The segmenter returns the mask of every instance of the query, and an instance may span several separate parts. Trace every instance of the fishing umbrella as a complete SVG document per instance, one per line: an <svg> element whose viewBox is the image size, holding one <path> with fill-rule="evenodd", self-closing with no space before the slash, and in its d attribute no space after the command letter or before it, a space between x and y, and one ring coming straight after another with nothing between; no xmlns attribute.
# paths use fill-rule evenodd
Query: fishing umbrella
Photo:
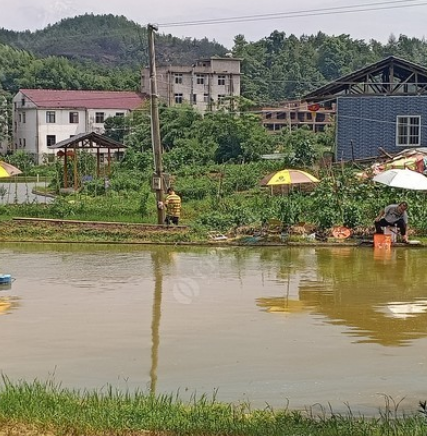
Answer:
<svg viewBox="0 0 427 436"><path fill-rule="evenodd" d="M373 177L373 181L392 187L410 190L416 190L427 191L427 177L420 173L409 169L391 169L382 172Z"/></svg>
<svg viewBox="0 0 427 436"><path fill-rule="evenodd" d="M301 170L289 169L284 169L268 175L261 180L261 186L267 186L290 185L288 186L311 183L318 183L319 181L316 177L306 172Z"/></svg>
<svg viewBox="0 0 427 436"><path fill-rule="evenodd" d="M311 174L302 170L290 169L285 169L270 174L266 176L261 180L260 185L270 187L272 193L280 193L285 194L290 192L296 186L305 191L312 189L314 184L319 182L319 180Z"/></svg>
<svg viewBox="0 0 427 436"><path fill-rule="evenodd" d="M0 161L0 178L5 178L20 174L23 172L11 164L10 164L3 161Z"/></svg>

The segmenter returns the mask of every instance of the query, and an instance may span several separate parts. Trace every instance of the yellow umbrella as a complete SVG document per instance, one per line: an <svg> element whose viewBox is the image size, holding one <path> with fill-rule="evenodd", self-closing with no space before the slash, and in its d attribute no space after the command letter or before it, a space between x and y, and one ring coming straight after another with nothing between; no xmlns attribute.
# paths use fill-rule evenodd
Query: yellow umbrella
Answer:
<svg viewBox="0 0 427 436"><path fill-rule="evenodd" d="M3 161L0 161L0 178L5 178L20 174L22 173L22 171L10 164Z"/></svg>
<svg viewBox="0 0 427 436"><path fill-rule="evenodd" d="M319 181L316 177L306 172L301 170L289 169L286 169L273 173L267 176L261 181L261 185L269 186L286 185L295 185L309 183L318 183Z"/></svg>
<svg viewBox="0 0 427 436"><path fill-rule="evenodd" d="M296 185L300 191L309 192L314 188L314 185L320 181L311 174L302 170L290 169L285 169L270 174L266 176L261 180L260 185L270 187L271 193L289 194Z"/></svg>

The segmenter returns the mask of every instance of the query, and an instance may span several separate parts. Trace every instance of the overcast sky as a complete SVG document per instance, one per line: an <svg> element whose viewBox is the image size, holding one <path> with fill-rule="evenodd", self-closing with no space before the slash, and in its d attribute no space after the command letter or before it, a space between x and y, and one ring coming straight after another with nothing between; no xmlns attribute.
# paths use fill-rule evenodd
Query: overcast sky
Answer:
<svg viewBox="0 0 427 436"><path fill-rule="evenodd" d="M349 34L353 39L376 40L385 43L392 33L397 37L402 34L409 37L424 38L427 33L427 0L323 0L268 2L260 0L215 0L211 1L189 0L97 0L0 0L0 26L10 30L32 30L41 29L62 19L87 13L123 15L129 19L143 25L150 23L158 24L160 33L170 33L178 37L207 38L218 42L229 48L233 47L233 38L238 34L243 34L247 41L257 41L268 36L275 30L283 31L288 35L293 34L299 37L303 34L311 35L321 31L329 35ZM218 19L218 23L206 25L189 25L167 26L165 24L191 22ZM223 22L231 18L240 18L241 22ZM294 17L285 16L290 13L296 13ZM254 19L245 18L257 15Z"/></svg>

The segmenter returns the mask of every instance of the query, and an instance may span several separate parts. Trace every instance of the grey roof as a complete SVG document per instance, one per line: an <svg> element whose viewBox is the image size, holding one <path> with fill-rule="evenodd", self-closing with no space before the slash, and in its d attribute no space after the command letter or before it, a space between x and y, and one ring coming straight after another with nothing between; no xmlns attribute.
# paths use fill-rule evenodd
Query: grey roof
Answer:
<svg viewBox="0 0 427 436"><path fill-rule="evenodd" d="M336 80L318 88L304 96L304 100L311 101L319 101L326 98L336 97L343 94L347 90L356 84L365 82L368 75L372 76L379 73L392 70L394 76L399 78L404 83L410 84L415 82L420 86L416 93L426 93L427 77L427 68L409 61L394 56L390 56L379 61L341 77ZM372 86L379 86L374 81Z"/></svg>

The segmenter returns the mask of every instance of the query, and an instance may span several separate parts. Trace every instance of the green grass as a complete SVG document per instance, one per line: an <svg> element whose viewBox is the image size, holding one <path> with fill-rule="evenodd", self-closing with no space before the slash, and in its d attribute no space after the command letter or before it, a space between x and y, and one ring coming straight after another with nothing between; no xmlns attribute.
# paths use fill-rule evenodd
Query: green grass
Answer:
<svg viewBox="0 0 427 436"><path fill-rule="evenodd" d="M309 435L330 436L334 435L371 436L381 435L408 436L425 436L427 428L426 417L421 412L411 416L400 416L397 408L387 409L377 418L355 417L350 410L346 416L334 413L330 410L321 414L285 410L274 410L268 407L262 410L252 410L248 403L230 404L218 402L214 397L209 399L205 396L185 402L171 395L154 396L147 393L122 393L110 388L103 392L83 392L64 389L50 382L12 383L4 376L0 391L0 430L9 423L38 428L40 432L48 430L54 434L71 434L75 435L92 434L137 434L147 431L164 434L183 435L233 435L262 436Z"/></svg>

